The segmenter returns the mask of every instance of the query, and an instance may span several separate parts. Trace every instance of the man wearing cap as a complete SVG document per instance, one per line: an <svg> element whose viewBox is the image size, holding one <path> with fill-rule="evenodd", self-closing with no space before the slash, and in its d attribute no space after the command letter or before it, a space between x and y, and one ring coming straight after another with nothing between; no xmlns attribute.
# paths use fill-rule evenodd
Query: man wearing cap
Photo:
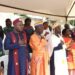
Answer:
<svg viewBox="0 0 75 75"><path fill-rule="evenodd" d="M60 25L56 23L57 24L54 24L52 28L53 28L54 32L53 36L52 34L52 39L53 53L51 57L50 64L50 65L51 69L50 67L51 73L51 75L68 75L68 70L66 56L66 52L64 48L64 44L61 34L61 26Z"/></svg>
<svg viewBox="0 0 75 75"><path fill-rule="evenodd" d="M29 54L28 53L27 46L27 42L26 33L23 31L24 27L24 26L21 20L19 19L17 19L13 21L14 28L13 32L8 33L6 36L5 42L4 45L6 50L9 49L9 55L8 70L8 74L6 75L28 75L27 69L28 69Z"/></svg>
<svg viewBox="0 0 75 75"><path fill-rule="evenodd" d="M41 35L43 31L43 25L41 24L36 24L35 29L35 31L33 35L31 36L30 41L30 45L32 49L32 53L31 66L31 75L49 75L48 68L48 64L49 56L47 48L47 42L44 37L44 36Z"/></svg>

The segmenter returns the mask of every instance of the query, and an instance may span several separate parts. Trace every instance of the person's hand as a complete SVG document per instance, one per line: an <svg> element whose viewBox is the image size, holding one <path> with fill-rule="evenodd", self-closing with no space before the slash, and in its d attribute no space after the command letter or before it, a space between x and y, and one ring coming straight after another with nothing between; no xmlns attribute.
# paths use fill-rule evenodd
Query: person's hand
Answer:
<svg viewBox="0 0 75 75"><path fill-rule="evenodd" d="M22 40L24 43L25 45L27 42L27 41L23 39Z"/></svg>
<svg viewBox="0 0 75 75"><path fill-rule="evenodd" d="M41 39L45 39L45 36L43 35L41 35Z"/></svg>
<svg viewBox="0 0 75 75"><path fill-rule="evenodd" d="M61 39L62 46L64 43Z"/></svg>
<svg viewBox="0 0 75 75"><path fill-rule="evenodd" d="M41 39L45 39L45 37L43 36L41 36Z"/></svg>
<svg viewBox="0 0 75 75"><path fill-rule="evenodd" d="M50 64L50 60L48 60L48 64Z"/></svg>
<svg viewBox="0 0 75 75"><path fill-rule="evenodd" d="M25 45L25 41L23 40L19 40L19 45Z"/></svg>
<svg viewBox="0 0 75 75"><path fill-rule="evenodd" d="M44 36L47 36L49 33L50 32L46 32Z"/></svg>

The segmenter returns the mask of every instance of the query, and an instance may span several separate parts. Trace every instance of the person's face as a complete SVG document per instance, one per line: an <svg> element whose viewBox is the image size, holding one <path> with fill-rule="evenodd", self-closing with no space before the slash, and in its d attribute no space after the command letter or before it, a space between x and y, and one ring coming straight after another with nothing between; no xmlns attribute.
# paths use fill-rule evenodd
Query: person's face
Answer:
<svg viewBox="0 0 75 75"><path fill-rule="evenodd" d="M58 34L61 34L61 26L59 26L55 28L55 32Z"/></svg>
<svg viewBox="0 0 75 75"><path fill-rule="evenodd" d="M28 20L25 24L29 26L31 25L31 20Z"/></svg>
<svg viewBox="0 0 75 75"><path fill-rule="evenodd" d="M75 28L74 27L72 31L75 32Z"/></svg>
<svg viewBox="0 0 75 75"><path fill-rule="evenodd" d="M22 32L24 28L24 26L22 22L19 22L14 26L17 31Z"/></svg>
<svg viewBox="0 0 75 75"><path fill-rule="evenodd" d="M11 26L12 24L11 20L9 20L6 22L6 26Z"/></svg>
<svg viewBox="0 0 75 75"><path fill-rule="evenodd" d="M69 29L66 30L66 35L70 35L71 33Z"/></svg>
<svg viewBox="0 0 75 75"><path fill-rule="evenodd" d="M45 30L46 29L48 28L48 24L43 24Z"/></svg>
<svg viewBox="0 0 75 75"><path fill-rule="evenodd" d="M37 33L42 34L44 29L44 27L42 26L40 26L36 28Z"/></svg>

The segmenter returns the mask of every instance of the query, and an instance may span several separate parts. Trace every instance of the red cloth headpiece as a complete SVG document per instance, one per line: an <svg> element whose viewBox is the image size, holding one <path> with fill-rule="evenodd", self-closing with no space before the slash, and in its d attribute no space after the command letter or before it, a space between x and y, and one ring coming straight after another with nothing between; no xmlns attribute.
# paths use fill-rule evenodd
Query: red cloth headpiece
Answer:
<svg viewBox="0 0 75 75"><path fill-rule="evenodd" d="M13 25L15 25L19 22L22 22L22 20L18 18L19 19L17 19L13 21Z"/></svg>

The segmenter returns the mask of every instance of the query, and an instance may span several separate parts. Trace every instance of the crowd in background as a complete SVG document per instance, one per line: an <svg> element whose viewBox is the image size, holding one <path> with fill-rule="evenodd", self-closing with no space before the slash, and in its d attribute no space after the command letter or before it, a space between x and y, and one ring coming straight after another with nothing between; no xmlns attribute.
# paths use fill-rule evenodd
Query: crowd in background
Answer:
<svg viewBox="0 0 75 75"><path fill-rule="evenodd" d="M7 51L9 48L10 53L9 51L9 57L8 70L9 72L10 70L10 74L8 71L8 74L9 75L27 75L26 69L28 68L26 67L22 67L28 65L26 62L31 62L31 75L38 75L44 75L44 72L46 72L45 75L49 75L47 69L48 68L47 65L50 64L50 75L66 75L64 74L68 75L69 72L69 75L75 75L75 28L71 29L70 28L68 24L66 24L65 23L64 28L61 32L61 25L60 25L56 23L51 27L52 26L48 25L48 22L44 22L40 24L40 23L35 25L35 31L31 25L31 19L29 18L27 18L25 19L23 27L21 25L23 24L23 23L19 24L17 23L20 22L18 23L22 22L18 19L13 22L10 19L6 19L6 27L4 28L3 29L1 25L0 28L0 57L4 56L5 55L5 51L4 49L5 48ZM21 66L18 66L22 68L20 70L21 70L20 74L18 74L16 71L16 74L14 72L14 69L12 69L11 65L12 61L11 59L13 59L11 55L12 55L12 50L15 50L11 48L16 48L20 51L19 56L20 60L19 61L21 62L19 62ZM22 46L18 48L18 46L16 43L14 47L13 46L9 47L10 43L11 42L13 42L9 39L12 39L11 36L13 37L13 33L15 35L17 39L15 40L19 41L19 44L22 45ZM2 60L0 63L0 75L3 75L4 74L4 64ZM25 46L25 47L28 51L25 52L26 53L24 56L24 51L22 52L21 48L22 49L24 49L23 46ZM20 40L18 36L17 33L17 32L21 34L19 34L20 38L23 38L25 35L26 37L26 38L22 40ZM41 64L42 62L43 64L42 63L39 69L39 63L37 63L37 59L40 62L42 60ZM62 65L62 61L65 65L65 66L61 66L59 69L58 66L60 64ZM36 61L37 64L34 64L35 60L34 62L35 57L39 57L40 59L37 58ZM6 37L4 44L3 42L4 38L4 34ZM32 53L32 58L30 57L28 53ZM46 51L45 52L45 45L46 47L48 51ZM14 28L12 25L12 22L14 24ZM44 51L38 51L42 49L44 50ZM64 67L68 65L68 70L67 67L66 68ZM25 32L24 36L21 35ZM20 31L23 29L24 32ZM27 43L27 48L26 48L25 44L26 45ZM21 26L19 27L17 25L17 24ZM38 68L36 69L36 66L38 66ZM41 57L44 55L44 58ZM39 39L41 39L40 41L39 43ZM63 53L62 51L61 49L63 49ZM28 61L24 61L24 59L26 60ZM17 59L15 62L18 61ZM3 45L5 47L3 48ZM37 74L36 74L36 70L37 72ZM12 35L9 34L11 33ZM44 39L46 40L41 40ZM19 40L17 40L18 38ZM47 41L47 45L46 43ZM45 65L45 69L44 67ZM13 70L12 72L11 70L12 70ZM18 71L19 71L18 69L17 72ZM59 72L60 70L60 74ZM1 74L2 72L3 74ZM37 51L34 51L35 50ZM63 56L60 56L61 55ZM23 58L24 57L26 58ZM57 62L58 61L60 62ZM67 72L64 72L65 71Z"/></svg>

